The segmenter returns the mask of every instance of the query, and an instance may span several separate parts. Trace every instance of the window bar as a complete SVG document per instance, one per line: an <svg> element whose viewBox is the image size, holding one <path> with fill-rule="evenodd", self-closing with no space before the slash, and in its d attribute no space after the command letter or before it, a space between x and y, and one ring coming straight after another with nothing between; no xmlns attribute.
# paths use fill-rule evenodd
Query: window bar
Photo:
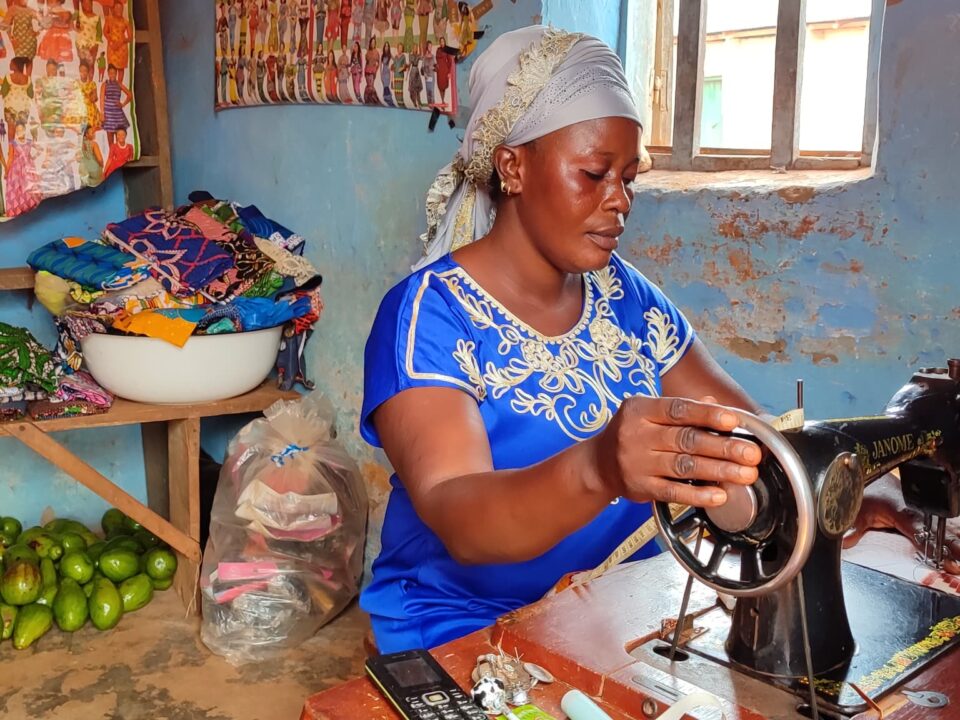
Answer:
<svg viewBox="0 0 960 720"><path fill-rule="evenodd" d="M870 18L867 77L865 100L862 150L860 165L866 167L872 165L876 148L878 117L879 75L881 55L881 44L885 12L886 0L873 0Z"/></svg>
<svg viewBox="0 0 960 720"><path fill-rule="evenodd" d="M771 158L771 166L775 169L791 169L799 156L799 132L803 58L806 30L806 0L779 0L775 61Z"/></svg>
<svg viewBox="0 0 960 720"><path fill-rule="evenodd" d="M679 0L679 23L677 61L676 94L674 104L674 122L671 165L673 169L691 169L695 155L699 152L700 120L702 99L701 95L705 49L706 21L706 0Z"/></svg>
<svg viewBox="0 0 960 720"><path fill-rule="evenodd" d="M673 25L675 0L657 0L657 28L654 53L655 61L655 71L653 88L652 127L645 131L645 141L652 145L671 146L672 142L673 112L674 99L672 94L673 82L673 60L674 46Z"/></svg>

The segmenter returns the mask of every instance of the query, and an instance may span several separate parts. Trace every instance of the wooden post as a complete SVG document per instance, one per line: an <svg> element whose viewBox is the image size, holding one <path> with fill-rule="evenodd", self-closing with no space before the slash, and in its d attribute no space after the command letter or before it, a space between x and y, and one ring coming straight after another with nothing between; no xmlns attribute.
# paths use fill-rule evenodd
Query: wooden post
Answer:
<svg viewBox="0 0 960 720"><path fill-rule="evenodd" d="M20 423L1 428L3 432L14 437L137 522L171 545L183 558L195 563L200 560L199 530L195 536L187 534L143 505L43 431L31 423Z"/></svg>
<svg viewBox="0 0 960 720"><path fill-rule="evenodd" d="M706 0L679 0L679 33L678 38L676 91L674 102L675 109L672 144L675 169L691 169L695 155L699 153L703 71L705 48Z"/></svg>
<svg viewBox="0 0 960 720"><path fill-rule="evenodd" d="M195 541L199 549L200 533L199 469L200 447L200 421L197 417L169 421L168 427L169 490L170 520L175 527ZM200 552L194 557L180 555L175 587L188 611L199 612L198 604Z"/></svg>
<svg viewBox="0 0 960 720"><path fill-rule="evenodd" d="M861 166L868 167L872 165L877 146L878 115L879 105L879 76L884 18L885 14L886 0L873 0L869 28L867 79L865 99Z"/></svg>
<svg viewBox="0 0 960 720"><path fill-rule="evenodd" d="M657 0L657 27L655 45L654 90L654 102L652 112L652 126L645 142L650 145L661 146L670 146L672 142L673 114L674 98L672 93L674 40L673 27L675 0Z"/></svg>
<svg viewBox="0 0 960 720"><path fill-rule="evenodd" d="M799 156L800 106L802 83L802 69L806 30L806 0L780 0L779 4L775 61L774 87L772 123L771 166L776 169L791 169Z"/></svg>

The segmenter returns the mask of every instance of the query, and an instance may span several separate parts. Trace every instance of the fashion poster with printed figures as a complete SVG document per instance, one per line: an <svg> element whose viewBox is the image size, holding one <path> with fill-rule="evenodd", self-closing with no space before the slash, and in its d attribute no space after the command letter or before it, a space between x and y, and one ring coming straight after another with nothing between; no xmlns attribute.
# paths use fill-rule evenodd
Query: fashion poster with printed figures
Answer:
<svg viewBox="0 0 960 720"><path fill-rule="evenodd" d="M457 103L455 62L474 45L475 15L469 3L450 0L216 0L215 108L219 109L278 103L311 103L379 106L455 114Z"/></svg>
<svg viewBox="0 0 960 720"><path fill-rule="evenodd" d="M130 0L0 0L0 100L3 109L0 124L0 220L7 220L33 210L44 199L99 185L113 172L139 156L139 140L136 129L133 89L134 30Z"/></svg>

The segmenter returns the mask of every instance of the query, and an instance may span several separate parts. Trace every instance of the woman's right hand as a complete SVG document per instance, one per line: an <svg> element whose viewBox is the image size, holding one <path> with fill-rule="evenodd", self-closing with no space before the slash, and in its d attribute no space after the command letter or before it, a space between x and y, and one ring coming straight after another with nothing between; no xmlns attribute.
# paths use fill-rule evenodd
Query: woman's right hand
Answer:
<svg viewBox="0 0 960 720"><path fill-rule="evenodd" d="M726 501L726 494L718 483L751 484L758 478L757 466L762 456L759 446L749 440L718 434L732 432L738 425L738 416L730 409L716 404L681 398L660 398L632 397L623 402L617 413L605 429L593 439L595 463L600 480L614 496L642 502L651 500L703 507L720 506ZM682 480L705 481L706 485L690 485Z"/></svg>

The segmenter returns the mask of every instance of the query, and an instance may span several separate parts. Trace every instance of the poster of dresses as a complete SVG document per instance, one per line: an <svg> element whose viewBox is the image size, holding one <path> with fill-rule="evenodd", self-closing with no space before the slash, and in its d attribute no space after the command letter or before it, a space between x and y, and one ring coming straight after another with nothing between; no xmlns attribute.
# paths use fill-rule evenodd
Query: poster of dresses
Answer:
<svg viewBox="0 0 960 720"><path fill-rule="evenodd" d="M469 3L450 0L216 0L215 100L217 109L277 103L312 103L379 106L455 114L457 101L455 62L461 47L472 46L476 23Z"/></svg>
<svg viewBox="0 0 960 720"><path fill-rule="evenodd" d="M134 30L130 0L0 0L0 102L3 108L0 129L0 220L7 220L33 210L42 200L99 184L121 166L139 157L139 140L136 129L133 89Z"/></svg>

